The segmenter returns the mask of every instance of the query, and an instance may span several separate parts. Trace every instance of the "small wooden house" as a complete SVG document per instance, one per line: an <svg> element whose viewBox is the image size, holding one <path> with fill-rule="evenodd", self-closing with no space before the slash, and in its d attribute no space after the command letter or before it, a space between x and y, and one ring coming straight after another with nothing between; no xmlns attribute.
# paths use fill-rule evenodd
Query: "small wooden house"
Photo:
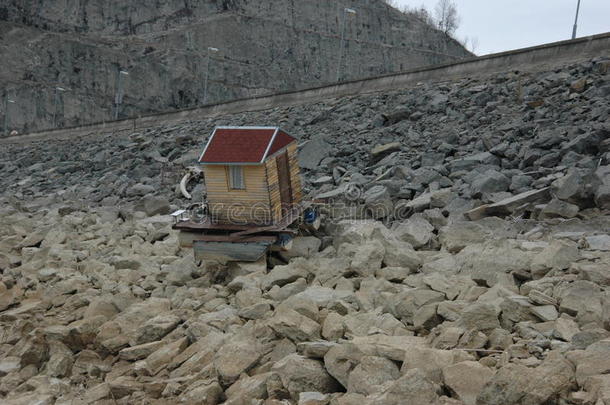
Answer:
<svg viewBox="0 0 610 405"><path fill-rule="evenodd" d="M301 202L302 196L299 167L297 157L297 142L294 138L278 127L216 127L198 160L203 166L209 213L212 222L223 224L247 224L266 225L277 224Z"/></svg>

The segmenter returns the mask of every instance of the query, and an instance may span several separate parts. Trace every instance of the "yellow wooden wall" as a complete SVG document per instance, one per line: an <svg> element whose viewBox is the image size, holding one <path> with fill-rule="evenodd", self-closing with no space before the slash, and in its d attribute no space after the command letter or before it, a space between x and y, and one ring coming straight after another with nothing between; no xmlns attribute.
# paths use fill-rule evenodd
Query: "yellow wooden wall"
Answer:
<svg viewBox="0 0 610 405"><path fill-rule="evenodd" d="M271 206L271 211L274 221L279 221L282 217L281 202L281 198L279 190L279 181L277 171L277 163L276 161L278 154L275 155L267 159L265 163ZM288 161L290 172L290 177L292 193L293 203L298 205L302 200L302 192L300 174L300 168L298 162L297 144L294 142L287 147Z"/></svg>
<svg viewBox="0 0 610 405"><path fill-rule="evenodd" d="M266 168L262 165L243 165L245 190L235 190L229 189L228 174L228 166L220 165L205 165L204 170L205 182L210 213L215 221L226 223L262 224L271 222L271 215L269 193Z"/></svg>
<svg viewBox="0 0 610 405"><path fill-rule="evenodd" d="M302 201L302 191L300 173L300 168L298 160L297 143L293 142L287 148L290 171L290 176L292 191L293 201L296 205Z"/></svg>
<svg viewBox="0 0 610 405"><path fill-rule="evenodd" d="M260 222L276 222L282 219L282 211L276 160L277 154L266 160L263 165L250 165L242 166L244 171L245 190L229 190L228 173L228 166L220 165L204 165L204 172L208 203L213 220L223 223L234 223L263 224ZM294 142L287 147L293 203L298 205L302 200L302 192L299 166L298 161L297 144Z"/></svg>
<svg viewBox="0 0 610 405"><path fill-rule="evenodd" d="M279 182L277 170L276 158L273 157L266 160L265 163L266 172L270 199L271 213L274 221L278 221L282 218L281 205L281 198L279 190Z"/></svg>

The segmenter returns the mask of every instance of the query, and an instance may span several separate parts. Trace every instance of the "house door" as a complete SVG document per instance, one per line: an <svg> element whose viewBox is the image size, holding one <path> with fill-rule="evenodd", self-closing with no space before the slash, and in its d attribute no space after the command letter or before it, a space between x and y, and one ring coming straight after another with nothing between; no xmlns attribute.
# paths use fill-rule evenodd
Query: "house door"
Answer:
<svg viewBox="0 0 610 405"><path fill-rule="evenodd" d="M276 162L278 173L278 179L282 209L286 209L292 207L292 194L290 176L290 171L288 162L288 158L287 151L276 157ZM284 211L282 217L285 213Z"/></svg>

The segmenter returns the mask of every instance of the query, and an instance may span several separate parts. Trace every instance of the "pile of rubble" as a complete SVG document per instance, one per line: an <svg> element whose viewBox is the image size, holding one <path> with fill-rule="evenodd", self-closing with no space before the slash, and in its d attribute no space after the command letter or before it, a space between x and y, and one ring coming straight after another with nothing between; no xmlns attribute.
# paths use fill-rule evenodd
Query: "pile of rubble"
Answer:
<svg viewBox="0 0 610 405"><path fill-rule="evenodd" d="M403 404L406 398L419 404L492 404L591 403L610 400L609 362L610 354L610 255L608 214L589 221L579 219L541 226L489 218L474 222L456 222L440 226L436 251L421 244L426 233L420 217L390 230L378 221L340 221L332 226L329 245L314 237L297 238L291 262L268 269L265 262L231 265L225 268L195 264L190 252L181 252L167 216L146 216L139 212L126 221L113 209L65 212L58 208L33 212L4 209L1 247L3 275L0 285L0 393L8 404L148 403L249 404Z"/></svg>
<svg viewBox="0 0 610 405"><path fill-rule="evenodd" d="M301 159L308 196L329 203L320 207L326 219L320 234L296 238L292 250L283 254L284 263L195 264L191 251L180 249L168 212L187 203L174 188L182 170L195 158L213 123L207 120L122 137L112 136L41 144L7 146L0 157L2 197L0 239L0 399L6 404L171 403L206 404L319 405L444 404L448 405L571 404L610 404L610 150L608 61L597 60L530 75L503 74L330 102L223 118L213 124L279 124L302 139Z"/></svg>

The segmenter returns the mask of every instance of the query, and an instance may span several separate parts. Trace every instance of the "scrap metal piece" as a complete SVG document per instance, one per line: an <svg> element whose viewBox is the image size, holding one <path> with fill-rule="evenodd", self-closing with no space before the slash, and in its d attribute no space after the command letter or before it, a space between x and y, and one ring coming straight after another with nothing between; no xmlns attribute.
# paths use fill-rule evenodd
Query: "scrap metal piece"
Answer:
<svg viewBox="0 0 610 405"><path fill-rule="evenodd" d="M186 188L189 181L193 178L202 176L203 172L201 168L195 166L187 167L187 173L183 177L180 183L180 190L183 196L188 199L192 199L191 195Z"/></svg>

